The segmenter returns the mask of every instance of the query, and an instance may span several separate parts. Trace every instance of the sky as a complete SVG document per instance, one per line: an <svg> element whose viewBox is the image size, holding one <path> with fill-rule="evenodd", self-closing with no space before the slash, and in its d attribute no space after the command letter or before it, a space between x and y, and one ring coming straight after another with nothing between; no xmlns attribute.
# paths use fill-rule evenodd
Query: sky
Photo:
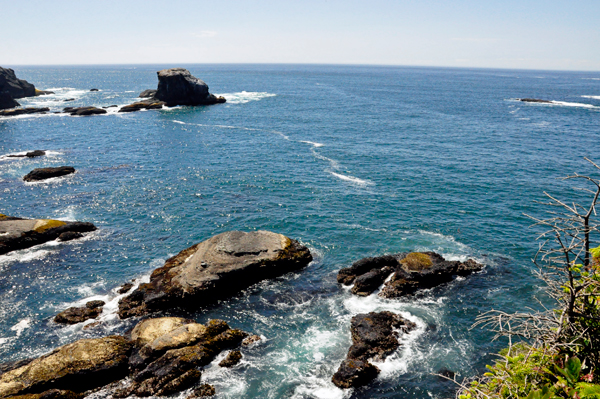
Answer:
<svg viewBox="0 0 600 399"><path fill-rule="evenodd" d="M392 65L600 71L600 0L448 0L444 1L424 0L293 0L245 0L194 0L143 0L96 1L78 0L0 0L0 65L6 67L23 65L84 64L272 63Z"/></svg>

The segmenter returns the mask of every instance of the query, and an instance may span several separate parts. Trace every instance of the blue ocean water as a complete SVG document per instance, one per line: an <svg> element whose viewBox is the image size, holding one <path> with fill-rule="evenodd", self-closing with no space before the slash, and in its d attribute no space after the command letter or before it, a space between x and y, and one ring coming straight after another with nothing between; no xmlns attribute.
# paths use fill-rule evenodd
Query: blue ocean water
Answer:
<svg viewBox="0 0 600 399"><path fill-rule="evenodd" d="M533 274L532 258L537 248L536 229L524 214L541 215L543 191L571 200L581 195L556 178L575 172L589 172L583 156L599 160L600 73L389 67L269 65L183 65L210 85L211 92L227 97L227 104L118 114L114 107L106 116L76 117L53 114L0 119L0 213L24 217L93 221L100 229L82 240L65 243L54 242L0 257L0 362L38 356L75 339L121 333L135 325L136 320L117 320L117 287L130 280L142 281L169 257L195 243L227 230L270 230L294 237L310 247L316 259L305 270L254 286L236 297L185 315L202 322L214 317L265 337L264 343L248 351L241 365L231 370L210 366L203 372L203 381L216 385L217 398L443 398L453 395L454 386L431 374L445 367L467 378L481 372L505 342L492 340L491 332L470 328L477 315L491 309L518 310L537 306L536 297L543 298L543 290ZM487 265L483 272L407 299L357 298L335 283L336 271L363 257L413 250L434 250L451 259L473 258ZM157 87L156 70L176 65L145 65L141 66L15 67L17 75L56 95L19 100L23 105L52 107L125 105L134 101L141 90ZM329 380L350 347L350 318L358 313L385 309L400 313L419 324L418 330L405 338L401 349L382 364L380 378L364 389L340 391ZM50 321L57 312L92 299L107 300L100 327L84 330L81 325L62 327ZM36 167L71 165L79 171L74 175L41 183L24 183L20 178ZM4 155L36 149L49 150L49 156L35 159L8 158ZM514 99L528 97L554 100L554 104L521 103ZM109 396L102 390L95 397Z"/></svg>

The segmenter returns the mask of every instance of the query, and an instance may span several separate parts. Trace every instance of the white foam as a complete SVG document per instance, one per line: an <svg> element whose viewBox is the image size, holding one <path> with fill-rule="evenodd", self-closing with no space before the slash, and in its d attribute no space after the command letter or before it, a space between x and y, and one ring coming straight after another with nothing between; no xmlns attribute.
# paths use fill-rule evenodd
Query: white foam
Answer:
<svg viewBox="0 0 600 399"><path fill-rule="evenodd" d="M346 181L362 186L367 186L374 185L374 183L368 180L361 179L357 177L354 176L344 175L331 171L329 171L330 174L342 180Z"/></svg>
<svg viewBox="0 0 600 399"><path fill-rule="evenodd" d="M573 107L592 108L600 108L600 107L592 105L593 104L578 103L559 101L552 101L551 104L569 107Z"/></svg>
<svg viewBox="0 0 600 399"><path fill-rule="evenodd" d="M300 142L312 145L315 148L323 147L324 145L324 144L316 142L306 141L300 141Z"/></svg>
<svg viewBox="0 0 600 399"><path fill-rule="evenodd" d="M26 318L21 320L16 324L10 328L11 331L15 331L16 332L16 336L19 337L25 329L29 328L31 325L31 320L30 318Z"/></svg>
<svg viewBox="0 0 600 399"><path fill-rule="evenodd" d="M217 96L221 96L226 97L227 103L234 104L243 104L247 103L251 101L258 101L265 98L277 96L275 94L264 92L249 92L243 91L241 92L234 93L214 94Z"/></svg>
<svg viewBox="0 0 600 399"><path fill-rule="evenodd" d="M583 95L580 97L594 99L600 100L600 96L588 95Z"/></svg>

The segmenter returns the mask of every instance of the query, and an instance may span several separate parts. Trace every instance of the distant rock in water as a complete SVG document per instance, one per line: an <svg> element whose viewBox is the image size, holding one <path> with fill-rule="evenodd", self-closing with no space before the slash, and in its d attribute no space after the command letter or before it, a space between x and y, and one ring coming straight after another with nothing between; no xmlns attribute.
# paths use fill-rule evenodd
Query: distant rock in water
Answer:
<svg viewBox="0 0 600 399"><path fill-rule="evenodd" d="M7 91L13 99L28 97L32 97L36 95L36 90L33 84L30 83L25 80L19 79L16 76L14 70L0 67L0 93Z"/></svg>
<svg viewBox="0 0 600 399"><path fill-rule="evenodd" d="M21 155L17 155L11 154L12 155L7 155L7 157L11 157L18 158L25 157L32 158L42 156L46 154L46 152L42 150L33 150L35 151L28 152L25 154Z"/></svg>
<svg viewBox="0 0 600 399"><path fill-rule="evenodd" d="M85 321L89 319L94 319L98 317L102 312L105 301L95 300L87 302L85 306L81 307L73 307L69 308L55 316L54 321L60 324L76 324Z"/></svg>
<svg viewBox="0 0 600 399"><path fill-rule="evenodd" d="M220 234L184 250L177 255L167 260L165 264L152 273L149 283L143 284L119 302L119 317L124 318L145 314L167 308L177 307L192 307L197 308L230 296L262 280L278 277L286 273L303 268L312 260L312 256L307 248L296 241L277 233L262 231L248 232L233 231Z"/></svg>
<svg viewBox="0 0 600 399"><path fill-rule="evenodd" d="M47 91L43 90L35 89L35 94L36 96L47 95L55 94L55 93L51 91Z"/></svg>
<svg viewBox="0 0 600 399"><path fill-rule="evenodd" d="M157 72L159 81L157 90L154 96L157 100L164 101L168 106L185 105L208 105L227 102L224 97L217 97L209 93L208 85L203 81L193 76L187 69L181 68L174 68L170 69L165 69Z"/></svg>
<svg viewBox="0 0 600 399"><path fill-rule="evenodd" d="M64 113L68 113L72 116L85 116L102 114L106 114L108 112L104 109L99 108L95 107L90 107L67 107L63 109Z"/></svg>
<svg viewBox="0 0 600 399"><path fill-rule="evenodd" d="M82 233L96 230L96 228L92 223L86 222L74 222L46 219L26 219L8 216L0 214L0 255L16 250L24 249L56 239L62 234L66 232L77 232Z"/></svg>
<svg viewBox="0 0 600 399"><path fill-rule="evenodd" d="M142 109L162 109L166 102L159 101L151 97L151 99L133 103L125 106L121 107L118 112L133 112L138 111Z"/></svg>
<svg viewBox="0 0 600 399"><path fill-rule="evenodd" d="M351 323L351 333L353 343L349 350L346 358L332 378L332 383L341 388L359 387L367 384L378 376L380 370L370 363L370 359L381 361L398 349L400 345L398 340L401 334L405 334L416 328L415 324L389 311L385 311L377 313L359 314L353 317Z"/></svg>
<svg viewBox="0 0 600 399"><path fill-rule="evenodd" d="M13 98L8 91L0 91L0 110L15 108L20 106L20 104L15 100ZM5 116L7 115L2 115Z"/></svg>
<svg viewBox="0 0 600 399"><path fill-rule="evenodd" d="M92 88L91 90L90 88L90 92L97 92L100 90L96 88Z"/></svg>
<svg viewBox="0 0 600 399"><path fill-rule="evenodd" d="M66 102L75 101L75 98L67 98L69 99L64 99L63 102Z"/></svg>
<svg viewBox="0 0 600 399"><path fill-rule="evenodd" d="M524 98L522 99L517 99L520 101L525 102L542 103L552 103L552 101L539 99L528 98Z"/></svg>
<svg viewBox="0 0 600 399"><path fill-rule="evenodd" d="M141 92L138 97L143 98L147 98L154 97L157 91L158 90L152 89L148 89Z"/></svg>
<svg viewBox="0 0 600 399"><path fill-rule="evenodd" d="M58 177L70 174L75 173L75 168L70 166L63 166L59 167L38 168L33 170L23 177L23 181L36 181L43 180L55 177Z"/></svg>
<svg viewBox="0 0 600 399"><path fill-rule="evenodd" d="M49 110L50 109L46 107L40 108L27 107L29 108L20 108L4 110L0 111L0 116L15 116L27 114L44 113L48 112Z"/></svg>
<svg viewBox="0 0 600 399"><path fill-rule="evenodd" d="M367 296L374 292L383 284L383 288L379 295L388 298L398 297L412 294L420 289L431 288L452 281L455 276L466 276L482 269L484 266L470 259L464 262L454 261L447 261L439 254L432 252L413 252L370 258L365 258L355 262L352 266L339 270L337 278L339 283L346 285L354 284L351 291L354 295Z"/></svg>

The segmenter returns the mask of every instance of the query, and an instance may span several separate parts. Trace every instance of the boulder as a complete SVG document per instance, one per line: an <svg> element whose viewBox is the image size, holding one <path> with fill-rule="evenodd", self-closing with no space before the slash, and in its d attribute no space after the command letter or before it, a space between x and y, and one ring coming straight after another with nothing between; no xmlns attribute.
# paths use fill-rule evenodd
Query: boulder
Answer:
<svg viewBox="0 0 600 399"><path fill-rule="evenodd" d="M455 276L466 276L482 269L483 265L479 264L472 260L464 262L452 261L447 261L439 254L432 252L413 252L362 259L356 262L351 267L341 269L338 273L337 279L339 283L346 285L354 284L351 291L354 295L367 296L374 292L383 284L383 287L379 295L388 298L398 297L412 294L420 289L431 288L452 281Z"/></svg>
<svg viewBox="0 0 600 399"><path fill-rule="evenodd" d="M157 91L157 90L152 89L148 89L141 92L138 97L143 98L147 98L154 97Z"/></svg>
<svg viewBox="0 0 600 399"><path fill-rule="evenodd" d="M60 234L57 240L62 242L69 241L76 239L82 238L83 236L84 235L79 232L69 231Z"/></svg>
<svg viewBox="0 0 600 399"><path fill-rule="evenodd" d="M0 67L0 93L7 91L13 99L28 97L36 96L34 85L24 80L17 78L13 69L5 68Z"/></svg>
<svg viewBox="0 0 600 399"><path fill-rule="evenodd" d="M0 398L4 398L17 395L42 393L51 389L68 390L76 392L82 392L102 386L126 376L128 371L127 363L130 345L122 336L110 336L96 339L83 339L64 346L21 367L7 372L0 376Z"/></svg>
<svg viewBox="0 0 600 399"><path fill-rule="evenodd" d="M19 107L20 105L17 101L13 99L13 98L8 91L0 91L0 110L10 109L12 108ZM0 115L4 116L4 115L0 113Z"/></svg>
<svg viewBox="0 0 600 399"><path fill-rule="evenodd" d="M70 174L75 173L75 168L68 166L63 166L59 167L36 168L23 177L23 181L36 181L43 180L55 177L58 177Z"/></svg>
<svg viewBox="0 0 600 399"><path fill-rule="evenodd" d="M277 233L262 231L249 232L231 231L218 235L184 250L177 255L167 260L165 264L152 273L149 283L143 284L119 302L119 317L124 318L144 314L176 306L197 308L230 296L262 280L278 277L286 273L300 269L307 265L312 259L310 251L296 241Z"/></svg>
<svg viewBox="0 0 600 399"><path fill-rule="evenodd" d="M238 364L242 358L242 355L240 351L236 350L234 351L230 351L224 359L219 362L219 366L229 368L234 366Z"/></svg>
<svg viewBox="0 0 600 399"><path fill-rule="evenodd" d="M142 109L158 109L163 108L166 102L159 101L153 98L151 99L133 103L125 106L121 107L118 112L133 112L138 111Z"/></svg>
<svg viewBox="0 0 600 399"><path fill-rule="evenodd" d="M19 108L0 111L0 116L16 116L26 114L45 113L49 111L49 108L45 107L39 108L29 107L27 108Z"/></svg>
<svg viewBox="0 0 600 399"><path fill-rule="evenodd" d="M92 223L84 222L75 222L45 219L26 219L8 216L0 214L0 255L5 254L11 251L28 248L49 241L57 239L62 233L69 232L87 232L96 230L96 228Z"/></svg>
<svg viewBox="0 0 600 399"><path fill-rule="evenodd" d="M157 90L154 96L157 100L164 101L168 106L183 105L208 105L226 102L225 98L221 97L217 97L210 93L207 84L203 81L191 75L189 71L183 68L173 68L171 69L165 69L157 72L159 81Z"/></svg>
<svg viewBox="0 0 600 399"><path fill-rule="evenodd" d="M349 350L346 358L332 378L332 382L338 387L343 388L359 387L367 384L376 377L380 371L368 361L372 359L381 361L398 349L400 345L398 341L400 334L405 334L416 328L415 324L389 311L355 315L352 319L351 324L352 345Z"/></svg>
<svg viewBox="0 0 600 399"><path fill-rule="evenodd" d="M69 308L55 316L54 321L60 324L76 324L85 321L89 319L94 319L98 317L102 312L105 301L96 300L87 302L85 306L81 307L73 307Z"/></svg>
<svg viewBox="0 0 600 399"><path fill-rule="evenodd" d="M542 103L552 103L552 101L539 99L529 98L524 98L522 99L517 99L520 101L525 102Z"/></svg>
<svg viewBox="0 0 600 399"><path fill-rule="evenodd" d="M104 109L95 107L67 107L63 109L64 113L68 113L72 116L85 116L102 114L106 114L108 112Z"/></svg>

